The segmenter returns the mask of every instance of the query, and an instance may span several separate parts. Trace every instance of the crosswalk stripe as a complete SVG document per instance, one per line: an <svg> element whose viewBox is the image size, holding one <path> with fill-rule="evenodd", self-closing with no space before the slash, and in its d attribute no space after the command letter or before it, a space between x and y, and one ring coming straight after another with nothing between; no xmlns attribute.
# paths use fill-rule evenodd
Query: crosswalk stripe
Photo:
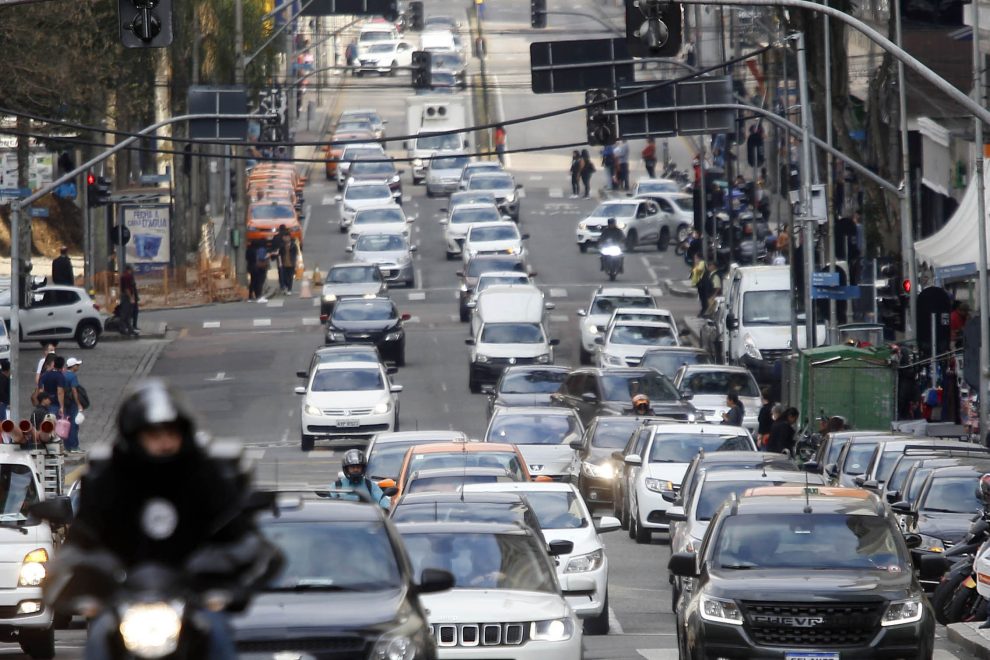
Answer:
<svg viewBox="0 0 990 660"><path fill-rule="evenodd" d="M569 295L567 289L561 288L549 288L549 296L552 298L565 298Z"/></svg>
<svg viewBox="0 0 990 660"><path fill-rule="evenodd" d="M253 319L253 327L270 327L272 324L272 320L269 318L260 318L256 319Z"/></svg>
<svg viewBox="0 0 990 660"><path fill-rule="evenodd" d="M425 300L426 296L426 293L422 291L415 291L408 294L408 300L411 301Z"/></svg>
<svg viewBox="0 0 990 660"><path fill-rule="evenodd" d="M284 299L280 298L268 300L267 307L272 308L280 308L284 306Z"/></svg>
<svg viewBox="0 0 990 660"><path fill-rule="evenodd" d="M204 321L202 326L204 329L219 328L221 324L219 321Z"/></svg>
<svg viewBox="0 0 990 660"><path fill-rule="evenodd" d="M315 308L316 307L320 306L321 302L320 298L318 297L317 297L312 300L312 304Z"/></svg>
<svg viewBox="0 0 990 660"><path fill-rule="evenodd" d="M320 324L320 320L318 318L310 317L303 317L302 322L304 326L315 326Z"/></svg>
<svg viewBox="0 0 990 660"><path fill-rule="evenodd" d="M563 188L550 188L548 191L548 198L563 198Z"/></svg>

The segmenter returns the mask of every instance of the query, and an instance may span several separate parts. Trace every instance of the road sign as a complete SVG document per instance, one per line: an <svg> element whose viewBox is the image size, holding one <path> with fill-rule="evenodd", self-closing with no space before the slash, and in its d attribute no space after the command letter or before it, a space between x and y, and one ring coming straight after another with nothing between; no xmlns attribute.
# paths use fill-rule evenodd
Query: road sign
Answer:
<svg viewBox="0 0 990 660"><path fill-rule="evenodd" d="M67 182L58 186L53 192L55 196L66 199L75 199L77 196L77 188L75 183L71 182Z"/></svg>
<svg viewBox="0 0 990 660"><path fill-rule="evenodd" d="M734 111L725 109L676 111L679 106L700 106L732 103L732 82L729 76L684 81L656 88L656 82L651 84L652 89L643 89L643 85L619 87L617 101L620 136L625 139L634 138L733 132L735 123Z"/></svg>
<svg viewBox="0 0 990 660"><path fill-rule="evenodd" d="M398 18L398 0L312 0L301 14L307 16L341 15L362 16L382 16L389 20L394 20Z"/></svg>
<svg viewBox="0 0 990 660"><path fill-rule="evenodd" d="M0 188L0 198L20 198L29 196L31 193L31 189L26 187L21 188Z"/></svg>
<svg viewBox="0 0 990 660"><path fill-rule="evenodd" d="M816 287L836 287L840 286L840 276L838 272L812 272L812 285Z"/></svg>
<svg viewBox="0 0 990 660"><path fill-rule="evenodd" d="M48 208L44 207L31 207L29 212L31 218L45 218L49 217L49 212Z"/></svg>
<svg viewBox="0 0 990 660"><path fill-rule="evenodd" d="M248 110L246 89L242 86L190 86L187 95L187 109L190 114L215 114L246 115ZM197 139L236 141L246 141L248 121L242 118L234 119L217 118L213 119L193 120L189 122L190 137Z"/></svg>
<svg viewBox="0 0 990 660"><path fill-rule="evenodd" d="M812 299L843 300L858 299L861 295L861 290L859 286L853 285L851 286L831 286L825 287L813 286L811 294Z"/></svg>
<svg viewBox="0 0 990 660"><path fill-rule="evenodd" d="M533 92L538 94L582 91L601 88L614 89L625 84L630 84L635 80L634 65L627 45L624 39L599 39L591 40L534 42L530 46L531 74L531 85Z"/></svg>

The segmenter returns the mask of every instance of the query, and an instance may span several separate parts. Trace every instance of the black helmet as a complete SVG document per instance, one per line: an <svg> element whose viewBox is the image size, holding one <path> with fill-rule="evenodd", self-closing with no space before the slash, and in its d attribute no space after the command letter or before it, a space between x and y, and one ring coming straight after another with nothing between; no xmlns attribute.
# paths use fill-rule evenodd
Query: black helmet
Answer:
<svg viewBox="0 0 990 660"><path fill-rule="evenodd" d="M191 411L184 397L176 390L159 379L148 379L137 384L125 397L119 408L117 422L120 438L127 447L138 447L137 439L140 431L153 426L172 423L178 427L183 438L184 449L191 449L194 445L195 422Z"/></svg>
<svg viewBox="0 0 990 660"><path fill-rule="evenodd" d="M607 220L607 225L610 226L616 226L617 222L616 218L614 217L609 217Z"/></svg>
<svg viewBox="0 0 990 660"><path fill-rule="evenodd" d="M342 468L346 477L353 482L358 481L363 478L366 465L366 460L363 451L356 449L351 449L344 453L342 460ZM351 467L360 467L360 473L353 474L347 469Z"/></svg>
<svg viewBox="0 0 990 660"><path fill-rule="evenodd" d="M985 506L990 507L990 474L984 474L980 479L978 494Z"/></svg>

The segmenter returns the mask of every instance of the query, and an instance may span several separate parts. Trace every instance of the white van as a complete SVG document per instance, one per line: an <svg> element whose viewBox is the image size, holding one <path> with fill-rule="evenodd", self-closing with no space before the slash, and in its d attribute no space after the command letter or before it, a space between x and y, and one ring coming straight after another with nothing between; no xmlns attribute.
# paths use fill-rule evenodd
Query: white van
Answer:
<svg viewBox="0 0 990 660"><path fill-rule="evenodd" d="M559 344L559 340L549 338L546 328L545 318L548 305L539 289L531 284L494 286L484 291L475 304L472 322L472 338L465 341L471 347L469 374L469 386L472 393L482 392L482 387L494 385L505 368L512 365L537 364L552 364L554 359L553 347Z"/></svg>
<svg viewBox="0 0 990 660"><path fill-rule="evenodd" d="M362 57L366 55L370 46L374 44L398 40L399 36L393 24L382 22L366 23L361 29L357 41L357 53L359 64Z"/></svg>
<svg viewBox="0 0 990 660"><path fill-rule="evenodd" d="M454 36L451 32L439 30L423 32L420 37L420 50L424 51L441 52L456 51L457 47Z"/></svg>

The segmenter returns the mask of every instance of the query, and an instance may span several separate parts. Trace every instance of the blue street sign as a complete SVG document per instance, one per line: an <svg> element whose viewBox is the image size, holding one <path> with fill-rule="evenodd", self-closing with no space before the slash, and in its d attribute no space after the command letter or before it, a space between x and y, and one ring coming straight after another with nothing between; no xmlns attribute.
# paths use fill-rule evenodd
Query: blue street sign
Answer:
<svg viewBox="0 0 990 660"><path fill-rule="evenodd" d="M31 189L26 187L22 188L0 188L0 198L17 198L26 197L31 194Z"/></svg>
<svg viewBox="0 0 990 660"><path fill-rule="evenodd" d="M77 195L77 188L75 183L71 182L67 182L58 186L53 192L55 196L66 199L75 199Z"/></svg>
<svg viewBox="0 0 990 660"><path fill-rule="evenodd" d="M49 212L48 208L42 207L30 207L30 217L35 218L45 218L49 217Z"/></svg>
<svg viewBox="0 0 990 660"><path fill-rule="evenodd" d="M821 287L813 286L811 294L812 299L850 300L860 298L861 291L859 286L851 286Z"/></svg>
<svg viewBox="0 0 990 660"><path fill-rule="evenodd" d="M812 285L816 287L835 287L840 286L840 277L838 272L812 272Z"/></svg>

